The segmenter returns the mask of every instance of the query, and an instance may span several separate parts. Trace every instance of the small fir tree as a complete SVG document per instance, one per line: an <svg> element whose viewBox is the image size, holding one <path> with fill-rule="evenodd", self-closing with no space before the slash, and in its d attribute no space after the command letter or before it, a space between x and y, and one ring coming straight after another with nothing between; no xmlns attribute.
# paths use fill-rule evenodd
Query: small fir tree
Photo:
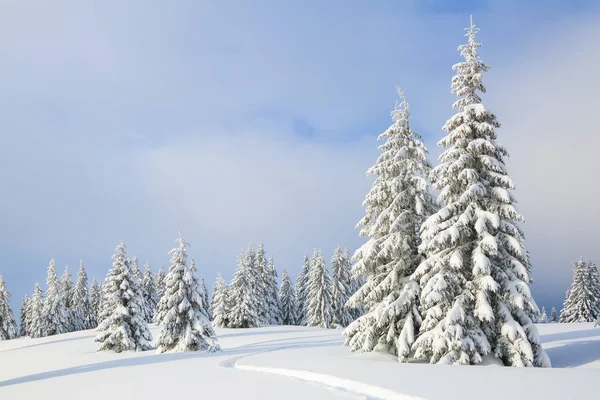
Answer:
<svg viewBox="0 0 600 400"><path fill-rule="evenodd" d="M72 299L72 303L74 330L78 331L95 328L97 324L94 311L92 308L88 291L88 281L86 272L82 260L80 260L80 264Z"/></svg>
<svg viewBox="0 0 600 400"><path fill-rule="evenodd" d="M203 296L204 306L208 316L209 320L212 320L212 316L210 310L210 301L209 294L207 288L205 284L204 278L200 278L200 286L201 292Z"/></svg>
<svg viewBox="0 0 600 400"><path fill-rule="evenodd" d="M296 298L298 325L305 325L307 317L306 316L307 291L308 283L308 276L310 269L310 262L309 258L306 253L304 256L304 262L300 273L297 278L295 286Z"/></svg>
<svg viewBox="0 0 600 400"><path fill-rule="evenodd" d="M7 340L16 338L18 333L17 329L17 325L14 317L13 312L10 306L10 294L7 289L4 278L0 275L0 340Z"/></svg>
<svg viewBox="0 0 600 400"><path fill-rule="evenodd" d="M253 298L259 319L261 325L268 325L270 321L269 315L268 294L268 263L263 243L261 241L255 255L255 261L252 265L251 271L253 271Z"/></svg>
<svg viewBox="0 0 600 400"><path fill-rule="evenodd" d="M325 264L320 250L315 250L311 261L311 265L308 277L307 300L306 312L307 316L307 325L317 327L328 328L332 327L333 311L331 307L332 302L331 283L331 279L327 272Z"/></svg>
<svg viewBox="0 0 600 400"><path fill-rule="evenodd" d="M71 332L75 330L74 313L72 301L74 291L74 287L72 279L72 275L67 265L61 278L61 288L63 301L65 309L67 322L66 325L66 332Z"/></svg>
<svg viewBox="0 0 600 400"><path fill-rule="evenodd" d="M24 337L29 336L29 331L27 323L27 316L29 312L29 303L30 299L27 295L23 297L22 303L20 309L20 314L19 335L20 337Z"/></svg>
<svg viewBox="0 0 600 400"><path fill-rule="evenodd" d="M131 260L131 265L134 273L142 289L142 293L143 294L143 278L139 263L139 260L137 256L134 256ZM142 295L142 303L143 316L145 321L149 322L149 314L151 313L146 302L146 297Z"/></svg>
<svg viewBox="0 0 600 400"><path fill-rule="evenodd" d="M563 308L561 312L560 321L565 323L580 322L592 322L596 320L600 314L600 281L597 268L593 263L585 261L582 257L579 261L573 264L573 281L571 287L563 304Z"/></svg>
<svg viewBox="0 0 600 400"><path fill-rule="evenodd" d="M281 306L281 323L284 325L296 325L298 320L297 313L297 309L295 292L290 278L285 268L283 271L281 285L279 291L279 299Z"/></svg>
<svg viewBox="0 0 600 400"><path fill-rule="evenodd" d="M542 306L541 315L540 313L539 323L547 323L548 321L548 319L546 311L544 306Z"/></svg>
<svg viewBox="0 0 600 400"><path fill-rule="evenodd" d="M99 332L95 340L100 343L98 351L111 350L118 353L129 350L138 351L144 351L149 349L152 338L143 314L143 295L140 283L127 257L125 245L122 241L116 248L113 257L113 265L106 278L106 287L103 307L111 310L98 327Z"/></svg>
<svg viewBox="0 0 600 400"><path fill-rule="evenodd" d="M350 297L351 285L350 271L346 262L341 246L338 245L334 252L331 262L332 274L332 297L333 319L333 325L339 327L345 327L349 325L353 319L349 308L345 306Z"/></svg>
<svg viewBox="0 0 600 400"><path fill-rule="evenodd" d="M28 335L32 338L38 338L46 336L44 329L45 324L45 320L43 312L44 306L44 293L38 283L36 283L34 292L29 303L27 318Z"/></svg>
<svg viewBox="0 0 600 400"><path fill-rule="evenodd" d="M231 307L227 285L219 273L213 287L211 306L211 314L213 318L213 324L215 327L224 328L229 326L229 314Z"/></svg>
<svg viewBox="0 0 600 400"><path fill-rule="evenodd" d="M159 299L155 284L155 280L148 262L146 262L142 286L145 300L147 314L146 315L146 322L152 322L155 314Z"/></svg>
<svg viewBox="0 0 600 400"><path fill-rule="evenodd" d="M255 255L250 246L248 251L242 253L238 259L238 265L229 289L229 297L232 301L231 308L229 314L229 327L234 328L250 328L259 326L261 322L258 313L256 306L254 283L255 275L252 270L255 264Z"/></svg>
<svg viewBox="0 0 600 400"><path fill-rule="evenodd" d="M270 257L267 266L266 299L267 311L270 325L278 325L282 323L281 307L278 295L277 273L274 264L273 257Z"/></svg>
<svg viewBox="0 0 600 400"><path fill-rule="evenodd" d="M552 307L551 314L550 322L554 322L552 323L558 322L558 318L557 311L555 307Z"/></svg>
<svg viewBox="0 0 600 400"><path fill-rule="evenodd" d="M63 292L61 284L56 273L55 261L51 260L48 268L47 283L47 288L45 298L44 306L42 311L44 319L43 325L41 329L45 336L51 336L68 332L69 320L63 297Z"/></svg>
<svg viewBox="0 0 600 400"><path fill-rule="evenodd" d="M162 298L165 288L165 276L164 267L161 266L155 277L155 286L157 294L158 299Z"/></svg>
<svg viewBox="0 0 600 400"><path fill-rule="evenodd" d="M90 298L90 302L91 310L93 315L89 320L95 323L89 328L94 328L98 326L99 321L99 317L101 310L101 305L102 295L100 286L97 281L95 277L94 277L90 286L89 294Z"/></svg>

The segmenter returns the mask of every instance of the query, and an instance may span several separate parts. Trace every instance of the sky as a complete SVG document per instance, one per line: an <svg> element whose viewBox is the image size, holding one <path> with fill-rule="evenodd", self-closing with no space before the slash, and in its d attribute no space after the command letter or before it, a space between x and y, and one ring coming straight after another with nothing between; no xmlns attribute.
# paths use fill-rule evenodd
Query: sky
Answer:
<svg viewBox="0 0 600 400"><path fill-rule="evenodd" d="M361 204L373 181L364 174L378 157L377 136L391 124L390 113L397 99L396 86L403 87L411 107L411 125L423 135L434 165L441 150L436 144L444 135L440 127L453 115L450 82L470 13L480 30L481 59L492 67L485 76L483 102L503 123L497 135L512 155L506 165L516 185L516 194L534 270L533 294L539 305L559 308L571 280L572 262L582 256L600 264L599 165L595 158L600 142L595 117L600 107L598 68L600 61L600 1L518 1L320 1L284 2L277 0L165 1L0 0L0 274L5 277L16 312L23 295L33 292L35 282L45 283L47 264L54 257L60 274L67 264L74 274L82 258L90 276L102 280L111 265L113 250L122 239L131 254L149 262L154 271L167 264L179 230L191 245L190 252L210 287L218 273L230 280L240 251L262 239L278 270L287 269L295 278L305 254L321 248L328 260L338 244L354 250L365 241L354 227L365 212Z"/></svg>

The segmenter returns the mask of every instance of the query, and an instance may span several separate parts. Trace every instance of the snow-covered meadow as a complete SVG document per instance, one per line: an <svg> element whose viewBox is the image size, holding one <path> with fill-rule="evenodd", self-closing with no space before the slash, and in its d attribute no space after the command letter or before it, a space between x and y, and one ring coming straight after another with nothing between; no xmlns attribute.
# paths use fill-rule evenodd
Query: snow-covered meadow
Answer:
<svg viewBox="0 0 600 400"><path fill-rule="evenodd" d="M158 354L154 351L114 353L96 351L95 331L83 331L36 339L24 338L0 342L0 399L82 399L91 400L113 398L146 399L174 399L183 396L192 398L249 399L329 399L333 398L434 399L480 399L483 390L486 394L486 400L522 398L550 400L555 399L587 399L598 390L597 376L600 371L600 329L592 323L538 324L544 347L552 361L554 368L503 368L492 365L478 366L450 366L421 363L398 363L395 357L383 353L353 354L344 346L340 330L285 326L244 329L217 329L217 335L223 351L215 353L195 352ZM158 330L152 325L152 332L155 337Z"/></svg>

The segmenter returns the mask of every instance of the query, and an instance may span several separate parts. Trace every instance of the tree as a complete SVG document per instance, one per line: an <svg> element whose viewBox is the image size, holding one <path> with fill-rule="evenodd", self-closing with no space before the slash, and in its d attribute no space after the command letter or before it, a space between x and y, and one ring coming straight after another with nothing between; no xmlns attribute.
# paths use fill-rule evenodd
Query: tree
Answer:
<svg viewBox="0 0 600 400"><path fill-rule="evenodd" d="M44 329L45 324L45 320L43 312L44 306L44 294L39 284L36 283L34 292L29 303L27 318L28 335L32 338L38 338L46 336Z"/></svg>
<svg viewBox="0 0 600 400"><path fill-rule="evenodd" d="M489 69L478 57L477 50L481 45L475 41L477 29L472 23L467 30L468 43L458 47L465 61L454 65L455 75L452 80L452 90L459 98L454 104L457 113L447 121L443 128L448 134L438 144L445 148L439 159L439 165L432 170L430 177L435 189L439 190L439 200L444 206L424 222L422 229L420 250L428 256L418 267L413 277L419 280L421 291L420 304L423 320L419 336L414 343L415 357L442 364L479 364L484 355L491 353L506 365L517 366L550 366L550 361L542 347L537 330L532 320L538 309L530 293L531 267L528 254L524 246L524 235L519 225L523 220L514 207L513 184L505 168L504 158L509 154L496 140L495 129L500 126L495 115L489 112L481 102L479 92L485 92L481 74Z"/></svg>
<svg viewBox="0 0 600 400"><path fill-rule="evenodd" d="M67 321L66 328L66 332L71 332L75 330L74 323L74 318L72 300L73 299L74 287L72 280L72 276L67 265L61 278L61 282L62 296L65 308Z"/></svg>
<svg viewBox="0 0 600 400"><path fill-rule="evenodd" d="M282 323L281 308L278 293L277 273L274 264L273 257L270 257L267 265L266 286L266 306L268 318L268 323L271 325L278 325Z"/></svg>
<svg viewBox="0 0 600 400"><path fill-rule="evenodd" d="M143 276L139 264L139 260L137 256L134 256L131 260L131 265L134 273L142 289L142 304L143 316L145 321L149 322L149 316L151 313L146 303L146 299L143 293Z"/></svg>
<svg viewBox="0 0 600 400"><path fill-rule="evenodd" d="M210 301L208 291L203 278L200 278L200 287L204 302L205 309L207 313L209 320L212 320L212 318L210 310Z"/></svg>
<svg viewBox="0 0 600 400"><path fill-rule="evenodd" d="M555 307L552 307L551 313L551 317L550 322L558 322L558 320L557 311Z"/></svg>
<svg viewBox="0 0 600 400"><path fill-rule="evenodd" d="M332 302L331 283L331 279L328 275L322 255L320 250L315 250L312 259L308 279L306 312L307 318L307 325L317 327L328 328L332 327L333 311L331 307Z"/></svg>
<svg viewBox="0 0 600 400"><path fill-rule="evenodd" d="M578 262L573 263L573 281L563 305L560 318L560 322L568 323L577 322L594 322L600 315L600 281L597 268L593 263L585 261L582 257Z"/></svg>
<svg viewBox="0 0 600 400"><path fill-rule="evenodd" d="M98 327L106 319L112 314L116 306L114 299L110 291L109 292L110 282L106 279L100 287L100 295L99 310L97 314L97 319Z"/></svg>
<svg viewBox="0 0 600 400"><path fill-rule="evenodd" d="M97 324L94 311L92 308L88 291L88 281L86 272L82 260L80 260L80 264L76 282L72 297L72 310L74 330L77 331L95 328Z"/></svg>
<svg viewBox="0 0 600 400"><path fill-rule="evenodd" d="M155 277L155 287L157 292L158 298L159 300L163 296L165 288L165 275L164 268L161 266Z"/></svg>
<svg viewBox="0 0 600 400"><path fill-rule="evenodd" d="M270 323L269 312L269 306L267 302L268 296L268 274L269 276L267 259L263 243L261 241L255 255L255 261L252 265L251 269L253 278L253 295L252 297L254 301L260 323L260 325L267 325Z"/></svg>
<svg viewBox="0 0 600 400"><path fill-rule="evenodd" d="M146 315L146 322L152 322L155 314L159 299L158 293L155 284L155 280L148 262L146 262L142 286L145 300L147 314Z"/></svg>
<svg viewBox="0 0 600 400"><path fill-rule="evenodd" d="M364 278L360 277L353 277L351 274L350 293L349 293L351 298L366 282ZM346 303L346 307L348 307L353 321L357 319L364 314L364 307L360 306L349 306ZM350 254L348 249L344 250L343 260L346 266L345 269L352 271L352 263Z"/></svg>
<svg viewBox="0 0 600 400"><path fill-rule="evenodd" d="M297 278L295 286L296 295L297 315L298 320L297 321L298 325L305 325L307 320L306 313L307 294L308 280L308 276L310 268L310 262L309 257L305 253L303 266L299 275Z"/></svg>
<svg viewBox="0 0 600 400"><path fill-rule="evenodd" d="M208 318L207 307L202 290L195 272L195 268L187 265L187 244L180 233L178 240L178 246L170 251L171 257L171 265L165 280L166 285L165 292L158 305L157 318L159 322L159 334L157 340L157 353L207 350L211 352L221 350L211 324Z"/></svg>
<svg viewBox="0 0 600 400"><path fill-rule="evenodd" d="M47 278L47 287L44 305L42 313L44 320L41 330L45 336L51 336L68 332L69 324L70 323L63 298L63 292L61 284L56 273L55 261L52 259L49 264Z"/></svg>
<svg viewBox="0 0 600 400"><path fill-rule="evenodd" d="M231 307L227 285L219 273L213 287L211 303L211 313L213 320L213 324L215 327L224 328L229 326L229 314Z"/></svg>
<svg viewBox="0 0 600 400"><path fill-rule="evenodd" d="M89 320L95 323L90 328L95 328L99 324L99 320L101 311L101 305L102 295L100 287L94 276L91 284L89 292L90 300L90 304L92 312L92 316Z"/></svg>
<svg viewBox="0 0 600 400"><path fill-rule="evenodd" d="M7 340L16 338L18 333L17 329L17 325L14 317L13 312L10 306L10 294L7 289L4 278L0 275L0 340Z"/></svg>
<svg viewBox="0 0 600 400"><path fill-rule="evenodd" d="M547 323L548 321L548 319L546 311L544 306L542 306L540 317L539 319L539 323Z"/></svg>
<svg viewBox="0 0 600 400"><path fill-rule="evenodd" d="M341 246L338 245L334 252L331 262L332 274L332 297L333 319L333 326L345 327L349 325L353 320L350 310L346 305L346 303L350 297L351 286L351 282L349 266L344 258Z"/></svg>
<svg viewBox="0 0 600 400"><path fill-rule="evenodd" d="M363 280L364 284L350 297L347 305L356 309L366 309L366 313L349 325L345 332L347 345L354 351L372 351L376 348L382 348L398 357L399 361L406 361L421 323L419 309L420 284L412 277L423 257L419 250L420 240L418 233L422 223L434 210L427 179L430 168L427 158L427 150L418 133L411 129L409 122L409 106L402 91L398 90L401 101L392 112L393 123L377 140L386 140L380 147L382 152L374 166L367 171L367 175L375 175L375 180L363 204L366 208L366 214L358 225L361 229L360 235L370 237L356 252L352 275ZM341 250L338 255L340 268L343 264Z"/></svg>
<svg viewBox="0 0 600 400"><path fill-rule="evenodd" d="M24 337L29 335L29 330L27 324L27 314L29 313L28 308L29 310L29 303L30 299L27 295L23 297L22 303L20 309L20 314L19 335L20 337Z"/></svg>
<svg viewBox="0 0 600 400"><path fill-rule="evenodd" d="M252 269L255 264L255 254L250 245L248 250L242 253L238 259L238 265L229 289L229 298L233 300L229 314L229 328L250 328L259 326L261 322L256 305L256 300L254 299L255 291L255 285L254 280L256 277Z"/></svg>
<svg viewBox="0 0 600 400"><path fill-rule="evenodd" d="M285 268L283 271L281 285L279 291L279 299L281 306L281 320L283 325L296 325L298 320L297 313L298 309L297 309L295 293L291 280Z"/></svg>
<svg viewBox="0 0 600 400"><path fill-rule="evenodd" d="M113 311L100 323L95 341L100 343L98 351L111 350L118 353L129 350L142 351L149 349L152 338L143 314L143 295L140 283L127 257L125 244L121 242L116 248L113 257L112 269L107 273L106 282L105 300L110 304L104 304Z"/></svg>

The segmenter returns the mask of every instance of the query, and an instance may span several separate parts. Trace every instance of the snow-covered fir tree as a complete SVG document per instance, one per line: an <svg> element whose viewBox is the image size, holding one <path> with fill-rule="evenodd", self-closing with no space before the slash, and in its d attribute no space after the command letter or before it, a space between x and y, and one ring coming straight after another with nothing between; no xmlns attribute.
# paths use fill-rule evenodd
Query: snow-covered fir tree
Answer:
<svg viewBox="0 0 600 400"><path fill-rule="evenodd" d="M551 312L550 322L558 322L558 318L557 311L555 307L552 307Z"/></svg>
<svg viewBox="0 0 600 400"><path fill-rule="evenodd" d="M508 366L550 366L550 361L542 347L537 330L532 319L538 309L528 288L532 280L529 256L524 247L524 236L519 226L523 219L514 207L513 184L505 168L504 159L508 155L507 150L496 141L495 129L501 126L495 116L481 103L480 92L485 92L481 74L489 69L479 58L476 50L481 46L475 39L477 28L472 24L467 30L468 42L458 48L465 60L453 66L456 73L452 80L452 90L459 98L454 104L457 113L447 121L443 128L448 134L438 144L445 148L439 159L439 165L432 170L430 177L434 186L440 193L438 199L444 206L423 224L421 251L428 256L414 274L422 289L420 307L423 319L419 335L414 345L415 357L443 364L479 364L486 354L492 354Z"/></svg>
<svg viewBox="0 0 600 400"><path fill-rule="evenodd" d="M281 323L284 325L296 325L298 320L297 314L298 308L297 310L295 291L290 278L286 270L284 268L282 275L282 279L278 294L281 310Z"/></svg>
<svg viewBox="0 0 600 400"><path fill-rule="evenodd" d="M115 307L115 302L114 304L113 297L109 289L110 285L109 281L105 279L105 280L100 287L100 295L99 310L97 314L97 320L98 326L107 318L112 314Z"/></svg>
<svg viewBox="0 0 600 400"><path fill-rule="evenodd" d="M282 323L281 307L278 295L278 285L277 278L278 278L274 263L273 257L270 257L267 265L266 286L266 302L268 318L268 323L271 325L278 325Z"/></svg>
<svg viewBox="0 0 600 400"><path fill-rule="evenodd" d="M29 312L29 303L30 299L27 295L23 298L20 310L19 337L24 337L29 335L29 330L27 324L27 316Z"/></svg>
<svg viewBox="0 0 600 400"><path fill-rule="evenodd" d="M159 299L155 284L155 280L148 262L145 262L145 268L144 275L142 284L146 307L147 314L146 315L146 321L151 322L153 321Z"/></svg>
<svg viewBox="0 0 600 400"><path fill-rule="evenodd" d="M155 287L157 294L158 299L162 298L163 293L164 295L165 285L165 276L164 267L161 266L155 277Z"/></svg>
<svg viewBox="0 0 600 400"><path fill-rule="evenodd" d="M334 252L331 262L332 276L332 298L333 320L333 326L344 327L349 325L353 320L350 310L346 305L347 302L351 294L351 272L344 256L341 246L338 245Z"/></svg>
<svg viewBox="0 0 600 400"><path fill-rule="evenodd" d="M204 304L206 308L206 310L209 320L212 320L212 316L210 310L210 300L208 291L205 283L204 278L200 278L200 285L201 291L203 295Z"/></svg>
<svg viewBox="0 0 600 400"><path fill-rule="evenodd" d="M66 328L66 332L71 332L75 330L74 323L74 318L72 302L74 290L74 285L72 279L72 275L67 265L61 278L61 284L62 296L65 308L67 320Z"/></svg>
<svg viewBox="0 0 600 400"><path fill-rule="evenodd" d="M261 322L256 305L257 301L254 299L255 291L255 285L253 281L256 277L253 269L256 264L255 258L255 254L250 245L248 250L240 255L238 259L238 266L234 274L234 276L229 288L229 297L232 301L231 308L228 315L229 319L228 327L233 328L248 328L260 326Z"/></svg>
<svg viewBox="0 0 600 400"><path fill-rule="evenodd" d="M10 306L10 294L7 289L3 276L0 276L0 340L7 340L16 338L18 333L16 321L15 321L13 312Z"/></svg>
<svg viewBox="0 0 600 400"><path fill-rule="evenodd" d="M306 306L307 298L308 276L310 269L310 259L306 253L304 256L304 262L300 273L298 277L295 284L296 299L297 311L297 325L306 325Z"/></svg>
<svg viewBox="0 0 600 400"><path fill-rule="evenodd" d="M41 330L45 336L51 336L68 332L70 322L63 298L63 292L61 283L58 278L56 271L55 261L52 259L49 264L47 276L47 287L43 309L42 311L44 320Z"/></svg>
<svg viewBox="0 0 600 400"><path fill-rule="evenodd" d="M365 283L367 281L362 277L353 277L351 274L350 293L349 292L351 298ZM346 303L346 307L348 307L353 321L357 319L364 314L364 307L360 306L349 306ZM344 249L343 259L347 269L352 271L352 263L350 253L348 249Z"/></svg>
<svg viewBox="0 0 600 400"><path fill-rule="evenodd" d="M100 324L95 341L100 343L98 351L111 350L118 353L126 350L140 351L149 350L152 338L143 314L143 295L140 282L127 257L125 244L121 242L116 248L113 257L112 269L108 273L106 279L106 297L104 307L108 307L112 310Z"/></svg>
<svg viewBox="0 0 600 400"><path fill-rule="evenodd" d="M269 312L269 307L267 302L268 296L268 264L263 242L261 241L255 254L255 261L252 265L251 271L253 271L253 298L260 323L260 325L267 325L270 323Z"/></svg>
<svg viewBox="0 0 600 400"><path fill-rule="evenodd" d="M101 302L101 298L102 296L100 286L97 281L95 277L94 277L90 286L89 293L90 300L90 304L93 315L90 319L96 322L92 328L96 328L99 323L98 319L99 319L100 310Z"/></svg>
<svg viewBox="0 0 600 400"><path fill-rule="evenodd" d="M44 294L39 284L36 282L34 292L29 302L27 317L28 336L32 338L37 338L46 336L44 330L45 320L43 312L44 304Z"/></svg>
<svg viewBox="0 0 600 400"><path fill-rule="evenodd" d="M142 293L143 295L143 275L140 268L138 256L134 256L131 260L131 265L135 275L142 289ZM150 322L148 318L151 313L147 304L146 303L146 296L142 295L142 304L143 316L146 321Z"/></svg>
<svg viewBox="0 0 600 400"><path fill-rule="evenodd" d="M311 262L308 279L306 311L307 325L317 327L328 328L332 327L333 316L332 303L331 279L327 272L324 260L320 250L315 250Z"/></svg>
<svg viewBox="0 0 600 400"><path fill-rule="evenodd" d="M542 306L542 307L539 319L539 323L547 323L548 321L548 317L544 306Z"/></svg>
<svg viewBox="0 0 600 400"><path fill-rule="evenodd" d="M369 238L366 243L357 250L354 256L355 262L352 273L357 279L364 279L364 284L351 297L347 305L357 309L365 309L366 313L351 323L345 331L347 345L354 351L372 351L376 349L383 349L397 356L400 361L406 361L409 355L421 322L419 310L419 283L411 277L423 258L418 248L420 241L418 233L422 223L434 210L427 179L430 168L427 158L427 150L418 133L411 129L409 122L409 106L402 91L398 89L401 102L397 104L391 115L394 122L378 139L385 142L379 147L382 152L374 166L367 171L367 175L375 175L375 180L363 204L366 208L366 214L358 225L361 229L361 235ZM338 264L344 265L340 249Z"/></svg>
<svg viewBox="0 0 600 400"><path fill-rule="evenodd" d="M229 314L231 307L229 299L228 286L220 274L219 274L213 286L211 304L211 313L213 320L213 326L223 328L229 326Z"/></svg>
<svg viewBox="0 0 600 400"><path fill-rule="evenodd" d="M88 291L88 281L86 272L82 260L80 260L80 264L76 282L72 298L72 310L74 330L77 331L95 328L97 324L94 311L92 308Z"/></svg>
<svg viewBox="0 0 600 400"><path fill-rule="evenodd" d="M187 244L180 233L178 240L178 246L170 251L171 257L169 271L165 279L165 293L159 302L156 321L160 321L158 337L156 341L157 347L157 353L207 350L211 352L221 350L208 317L207 307L202 290L195 272L195 268L187 267Z"/></svg>
<svg viewBox="0 0 600 400"><path fill-rule="evenodd" d="M566 323L579 322L594 322L600 315L600 282L597 268L593 263L586 261L582 258L573 264L573 281L563 305L560 317L560 322Z"/></svg>

